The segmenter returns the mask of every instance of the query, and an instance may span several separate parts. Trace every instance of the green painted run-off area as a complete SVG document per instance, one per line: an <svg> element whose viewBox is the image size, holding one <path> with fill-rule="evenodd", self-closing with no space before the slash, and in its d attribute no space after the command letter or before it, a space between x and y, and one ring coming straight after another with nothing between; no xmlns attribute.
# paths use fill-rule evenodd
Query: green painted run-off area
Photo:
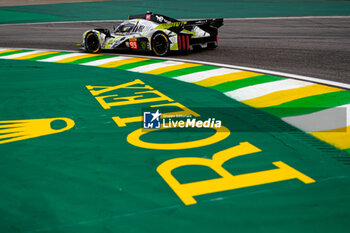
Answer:
<svg viewBox="0 0 350 233"><path fill-rule="evenodd" d="M48 22L54 21L109 20L127 19L128 15L144 13L148 10L176 18L200 18L223 17L227 18L238 17L264 17L287 16L313 16L336 15L350 15L350 1L312 0L303 1L297 0L293 1L289 0L278 1L250 0L241 0L237 1L223 0L214 1L210 0L195 0L191 1L183 0L170 1L154 0L145 1L139 0L132 0L130 1L115 1L97 2L77 3L55 4L37 5L6 7L0 7L0 23Z"/></svg>
<svg viewBox="0 0 350 233"><path fill-rule="evenodd" d="M132 73L115 69L104 69L66 64L51 64L32 61L0 61L0 121L65 117L74 120L76 126L65 132L0 145L1 162L0 167L0 232L94 233L99 232L175 233L194 232L244 233L319 232L348 232L350 213L350 175L348 154L332 147L284 123L278 118L228 98L218 91L226 90L227 86L219 86L214 90L158 76ZM136 14L150 10L178 18L295 16L316 15L349 15L349 1L343 1L173 1L136 1L122 1L7 7L0 8L0 23L12 23L58 21L126 19L129 14ZM140 127L141 123L133 123L119 128L111 118L115 116L127 117L140 115L142 108L148 104L122 106L105 110L87 90L86 85L113 86L131 81L137 78L185 106L196 109L204 116L212 114L211 108L216 108L215 117L222 120L231 131L230 136L224 140L209 146L183 150L152 150L133 146L126 141L127 135ZM225 163L223 167L234 175L263 171L276 168L272 163L280 160L314 179L315 183L305 184L297 179L199 196L195 197L199 204L186 207L155 170L160 164L172 158L187 157L211 158L214 153L239 144L241 142L248 142L261 149L258 153L237 157ZM212 131L194 132L168 132L145 135L142 140L162 143L196 140L211 135ZM219 178L212 170L201 167L189 166L174 171L174 175L182 183ZM166 77L174 77L174 73L169 72Z"/></svg>
<svg viewBox="0 0 350 233"><path fill-rule="evenodd" d="M0 75L1 79L0 94L0 121L23 119L34 119L64 117L74 120L76 126L65 132L10 143L0 144L1 163L0 190L0 232L47 232L51 233L142 232L162 233L205 232L275 233L286 232L346 232L349 228L349 214L350 171L345 161L348 155L290 126L273 116L228 98L218 91L159 76L140 74L114 69L105 69L67 64L56 64L31 61L10 61L0 60ZM212 145L184 150L152 150L131 145L126 139L128 134L141 127L141 123L131 123L124 127L118 127L112 119L113 116L127 117L140 115L143 107L149 107L148 103L119 106L104 110L85 86L113 86L132 81L137 78L183 105L197 111L204 117L214 115L216 119L221 119L231 132L228 138ZM249 142L263 151L242 156L230 160L222 166L233 175L276 169L272 162L281 161L314 179L316 183L306 184L296 179L198 196L196 205L185 206L155 170L160 164L170 159L182 157L210 158L215 153L237 145L242 142ZM151 133L140 138L145 141L163 143L189 141L211 136L213 131L170 132ZM172 174L182 183L219 178L211 169L199 166L190 166L177 169ZM125 97L138 90L130 90L109 92Z"/></svg>

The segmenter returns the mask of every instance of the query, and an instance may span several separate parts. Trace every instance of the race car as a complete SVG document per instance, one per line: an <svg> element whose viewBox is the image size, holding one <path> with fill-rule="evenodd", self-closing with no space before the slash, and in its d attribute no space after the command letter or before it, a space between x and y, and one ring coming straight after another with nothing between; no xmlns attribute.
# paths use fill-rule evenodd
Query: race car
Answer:
<svg viewBox="0 0 350 233"><path fill-rule="evenodd" d="M98 53L102 50L112 50L121 48L135 50L152 51L155 55L162 56L166 55L171 51L190 51L197 48L216 48L218 45L218 28L223 25L223 19L206 19L186 21L180 21L163 15L147 12L146 14L134 15L129 16L129 20L124 21L118 26L114 28L113 32L104 28L99 28L86 31L83 35L82 46L85 51L92 53Z"/></svg>

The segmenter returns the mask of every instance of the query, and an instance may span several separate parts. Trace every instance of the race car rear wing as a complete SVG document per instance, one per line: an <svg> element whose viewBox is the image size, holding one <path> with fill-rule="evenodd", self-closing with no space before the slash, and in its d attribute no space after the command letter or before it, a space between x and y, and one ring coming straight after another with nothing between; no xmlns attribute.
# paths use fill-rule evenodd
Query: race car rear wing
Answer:
<svg viewBox="0 0 350 233"><path fill-rule="evenodd" d="M158 25L155 29L167 29L175 32L178 33L184 29L187 30L191 31L193 27L193 26L197 26L203 30L212 34L217 34L217 29L223 25L223 21L222 17L217 19L206 19L187 21L181 21L169 23L162 23Z"/></svg>
<svg viewBox="0 0 350 233"><path fill-rule="evenodd" d="M188 21L187 22L186 26L210 26L216 28L218 28L222 26L223 24L223 18L219 18L215 19L202 19L198 20Z"/></svg>
<svg viewBox="0 0 350 233"><path fill-rule="evenodd" d="M204 19L185 21L181 21L162 15L150 12L145 13L147 14L133 15L129 16L129 20L134 19L144 19L159 23L159 26L156 28L163 29L168 29L173 31L178 32L184 29L191 30L190 27L197 26L206 31L211 31L216 28L217 29L223 25L223 20L222 18L212 19Z"/></svg>

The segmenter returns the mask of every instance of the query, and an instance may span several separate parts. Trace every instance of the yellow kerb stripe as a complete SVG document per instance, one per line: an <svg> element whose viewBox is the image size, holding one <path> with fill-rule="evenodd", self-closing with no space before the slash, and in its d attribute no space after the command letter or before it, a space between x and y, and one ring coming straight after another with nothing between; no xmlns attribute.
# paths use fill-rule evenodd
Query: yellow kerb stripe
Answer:
<svg viewBox="0 0 350 233"><path fill-rule="evenodd" d="M17 51L19 51L19 49L8 49L10 50L6 50L0 51L0 55L2 53L12 52Z"/></svg>
<svg viewBox="0 0 350 233"><path fill-rule="evenodd" d="M206 87L214 86L222 83L239 80L242 79L253 77L263 75L263 74L256 73L252 72L245 71L241 71L239 72L222 75L210 77L210 78L196 82L198 85Z"/></svg>
<svg viewBox="0 0 350 233"><path fill-rule="evenodd" d="M259 108L274 106L281 104L298 99L316 95L340 91L345 91L342 89L336 88L318 84L314 84L316 85L311 85L309 86L291 89L287 90L279 91L249 100L243 101L242 102L246 104L254 107Z"/></svg>
<svg viewBox="0 0 350 233"><path fill-rule="evenodd" d="M102 65L100 65L97 67L112 68L117 67L122 65L138 62L148 60L150 59L142 58L131 58L129 59L122 60L110 62Z"/></svg>
<svg viewBox="0 0 350 233"><path fill-rule="evenodd" d="M60 52L54 51L48 51L50 52L45 52L34 54L24 56L15 58L13 58L13 60L17 60L28 59L40 56L42 56L50 54L58 53Z"/></svg>
<svg viewBox="0 0 350 233"><path fill-rule="evenodd" d="M200 64L189 63L186 63L182 64L160 68L147 72L144 73L151 74L155 74L153 75L161 74L167 72L173 71L174 70L178 70L191 67L200 66L202 65Z"/></svg>
<svg viewBox="0 0 350 233"><path fill-rule="evenodd" d="M98 56L102 56L98 54L87 54L85 55L76 56L72 57L57 61L54 62L59 63L67 63L75 61L81 59L91 57Z"/></svg>
<svg viewBox="0 0 350 233"><path fill-rule="evenodd" d="M348 127L321 132L317 132L309 133L312 135L317 138L330 144L340 149L346 149L350 148L350 126L346 126Z"/></svg>

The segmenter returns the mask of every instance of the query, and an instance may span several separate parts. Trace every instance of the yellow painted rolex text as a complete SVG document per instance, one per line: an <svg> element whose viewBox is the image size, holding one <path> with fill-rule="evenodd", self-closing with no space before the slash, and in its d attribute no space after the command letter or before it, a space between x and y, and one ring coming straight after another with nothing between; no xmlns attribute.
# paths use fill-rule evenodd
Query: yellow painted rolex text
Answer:
<svg viewBox="0 0 350 233"><path fill-rule="evenodd" d="M276 182L284 181L293 179L297 179L306 184L315 182L316 181L293 168L281 161L272 163L278 168L269 170L238 175L233 175L222 167L223 163L235 157L262 151L248 142L243 142L238 145L219 152L213 155L212 159L189 157L170 159L158 166L157 171L182 201L186 205L196 204L195 196L218 192L254 186ZM172 171L177 168L190 165L205 166L210 168L222 177L209 180L180 184L176 178L172 175Z"/></svg>
<svg viewBox="0 0 350 233"><path fill-rule="evenodd" d="M192 115L196 117L200 116L200 115L183 105L177 102L174 102L174 100L157 90L146 84L142 81L138 79L134 79L136 80L130 82L114 86L95 86L87 85L86 87L104 109L110 109L114 107L136 104L150 103L159 102L166 102L159 104L149 106L152 108L156 108L160 109L168 107L176 107L180 110L172 112L162 112L164 113L174 115ZM123 118L119 116L111 117L119 127L125 127L129 123L140 122L143 120L142 116L129 116ZM132 92L132 94L128 93L130 95L121 94L121 90L128 90Z"/></svg>
<svg viewBox="0 0 350 233"><path fill-rule="evenodd" d="M169 101L169 102L173 101L172 99L163 94L157 90L153 90L153 88L149 86L144 84L141 80L137 79L131 82L110 87L108 86L89 86L91 85L86 86L90 91L91 93L96 99L104 109L110 109L111 107L125 105L145 103L151 102L164 101ZM103 93L114 91L119 89L145 89L148 91L140 91L136 92L131 96L120 96L119 94L107 95L99 96Z"/></svg>

